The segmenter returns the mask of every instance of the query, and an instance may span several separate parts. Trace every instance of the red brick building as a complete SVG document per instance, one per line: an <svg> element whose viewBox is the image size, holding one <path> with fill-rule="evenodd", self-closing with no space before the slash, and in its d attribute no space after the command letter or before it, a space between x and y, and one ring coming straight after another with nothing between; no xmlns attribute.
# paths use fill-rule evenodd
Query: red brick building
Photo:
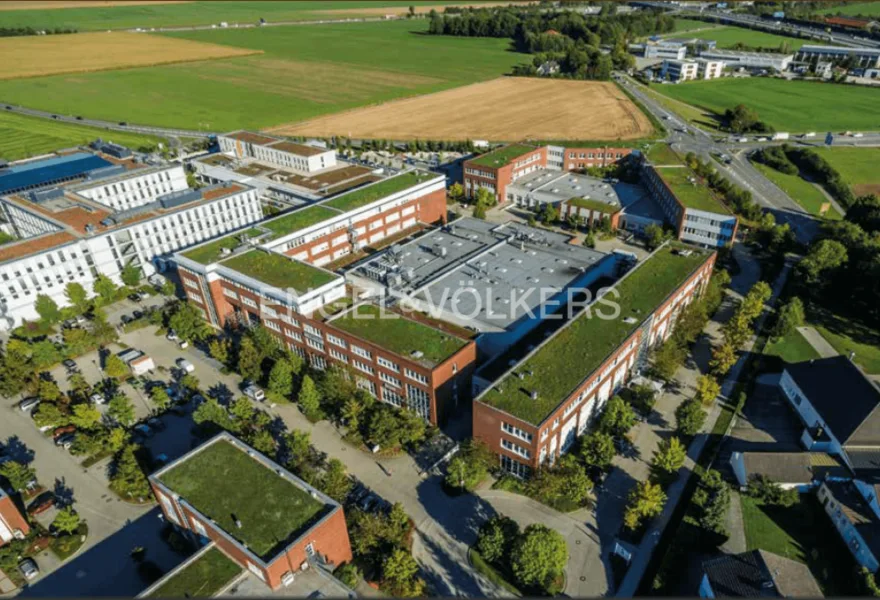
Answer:
<svg viewBox="0 0 880 600"><path fill-rule="evenodd" d="M149 476L150 484L166 519L202 546L212 542L231 558L274 590L303 568L318 567L330 570L353 559L342 506L228 433L222 433Z"/></svg>
<svg viewBox="0 0 880 600"><path fill-rule="evenodd" d="M544 464L551 464L561 454L566 452L580 435L584 434L610 397L644 366L648 351L668 337L681 310L701 294L710 277L716 258L715 252L670 242L659 249L614 284L617 293L610 292L594 304L593 309L580 313L519 361L506 355L496 358L495 369L506 369L495 382L491 362L476 374L474 382L480 393L475 399L473 410L473 436L487 443L499 457L501 468L515 475L525 477ZM620 308L615 317L612 307L615 303Z"/></svg>
<svg viewBox="0 0 880 600"><path fill-rule="evenodd" d="M10 496L0 489L0 546L4 545L13 539L18 538L24 538L30 532L30 527L26 519L19 510Z"/></svg>
<svg viewBox="0 0 880 600"><path fill-rule="evenodd" d="M604 167L615 163L630 155L634 149L630 148L610 147L567 147L563 149L563 165L562 170L569 171L594 167Z"/></svg>

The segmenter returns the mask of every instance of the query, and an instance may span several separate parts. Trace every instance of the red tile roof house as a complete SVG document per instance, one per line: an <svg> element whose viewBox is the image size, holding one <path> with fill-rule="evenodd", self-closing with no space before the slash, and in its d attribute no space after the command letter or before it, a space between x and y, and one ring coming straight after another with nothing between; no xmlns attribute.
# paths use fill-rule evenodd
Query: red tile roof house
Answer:
<svg viewBox="0 0 880 600"><path fill-rule="evenodd" d="M151 475L149 479L166 519L202 546L212 543L224 554L274 590L291 583L297 571L312 568L330 570L353 559L342 506L235 437L225 431Z"/></svg>
<svg viewBox="0 0 880 600"><path fill-rule="evenodd" d="M26 519L19 510L10 496L0 489L0 547L16 538L22 539L29 533L30 528Z"/></svg>

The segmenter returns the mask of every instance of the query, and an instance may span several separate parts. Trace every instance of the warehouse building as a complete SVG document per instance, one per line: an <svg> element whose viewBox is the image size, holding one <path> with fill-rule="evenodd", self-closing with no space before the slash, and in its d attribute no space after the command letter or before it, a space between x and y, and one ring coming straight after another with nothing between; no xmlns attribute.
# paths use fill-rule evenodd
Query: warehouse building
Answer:
<svg viewBox="0 0 880 600"><path fill-rule="evenodd" d="M780 72L787 70L794 58L794 54L786 54L713 49L702 49L700 53L700 58L711 61L719 61L724 63L726 67L735 69L756 70L772 70Z"/></svg>
<svg viewBox="0 0 880 600"><path fill-rule="evenodd" d="M880 49L843 47L812 45L804 45L797 51L797 59L806 62L818 60L837 62L854 58L857 63L855 66L865 68L876 68L880 67Z"/></svg>
<svg viewBox="0 0 880 600"><path fill-rule="evenodd" d="M651 59L660 59L683 60L687 54L687 45L678 41L668 40L662 40L660 41L646 43L644 49L644 58Z"/></svg>

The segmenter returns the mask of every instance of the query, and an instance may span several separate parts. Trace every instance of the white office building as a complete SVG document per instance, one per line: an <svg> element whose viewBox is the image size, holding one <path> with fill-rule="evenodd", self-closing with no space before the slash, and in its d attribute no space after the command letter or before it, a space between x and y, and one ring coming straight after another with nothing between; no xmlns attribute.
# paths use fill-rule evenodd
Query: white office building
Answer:
<svg viewBox="0 0 880 600"><path fill-rule="evenodd" d="M797 54L798 60L809 62L814 60L831 61L842 61L852 57L856 59L858 67L869 68L875 68L880 67L880 49L840 47L815 45L804 45L798 50Z"/></svg>
<svg viewBox="0 0 880 600"><path fill-rule="evenodd" d="M775 70L780 72L787 70L794 58L793 54L766 53L760 52L747 52L731 50L704 49L700 53L700 58L710 61L721 61L728 67L734 68Z"/></svg>
<svg viewBox="0 0 880 600"><path fill-rule="evenodd" d="M686 57L687 51L687 46L679 42L660 41L655 43L648 42L645 46L644 58L682 60Z"/></svg>
<svg viewBox="0 0 880 600"><path fill-rule="evenodd" d="M305 173L319 172L336 166L336 155L334 150L320 147L316 145L298 143L260 133L245 131L236 131L218 136L218 143L222 152L231 154L240 159L250 158L259 161Z"/></svg>

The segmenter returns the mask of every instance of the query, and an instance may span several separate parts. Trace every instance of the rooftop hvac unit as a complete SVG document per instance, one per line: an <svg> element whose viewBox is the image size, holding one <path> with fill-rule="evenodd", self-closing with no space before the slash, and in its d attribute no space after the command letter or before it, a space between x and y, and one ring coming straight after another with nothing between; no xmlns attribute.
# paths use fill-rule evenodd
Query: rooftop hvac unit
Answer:
<svg viewBox="0 0 880 600"><path fill-rule="evenodd" d="M220 255L223 256L228 256L232 254L232 249L227 247L223 247L220 251Z"/></svg>
<svg viewBox="0 0 880 600"><path fill-rule="evenodd" d="M539 395L538 394L537 390L532 390L530 394L530 398L533 400L537 400Z"/></svg>
<svg viewBox="0 0 880 600"><path fill-rule="evenodd" d="M389 273L386 278L388 285L392 287L400 287L402 284L402 279L400 275L396 273Z"/></svg>
<svg viewBox="0 0 880 600"><path fill-rule="evenodd" d="M633 324L637 323L637 319L633 317L630 316L623 319L623 322L629 324Z"/></svg>
<svg viewBox="0 0 880 600"><path fill-rule="evenodd" d="M415 277L414 268L412 267L406 267L402 272L403 277L409 282L413 281Z"/></svg>
<svg viewBox="0 0 880 600"><path fill-rule="evenodd" d="M424 354L421 350L416 350L411 353L411 357L415 359L419 359L423 358Z"/></svg>

